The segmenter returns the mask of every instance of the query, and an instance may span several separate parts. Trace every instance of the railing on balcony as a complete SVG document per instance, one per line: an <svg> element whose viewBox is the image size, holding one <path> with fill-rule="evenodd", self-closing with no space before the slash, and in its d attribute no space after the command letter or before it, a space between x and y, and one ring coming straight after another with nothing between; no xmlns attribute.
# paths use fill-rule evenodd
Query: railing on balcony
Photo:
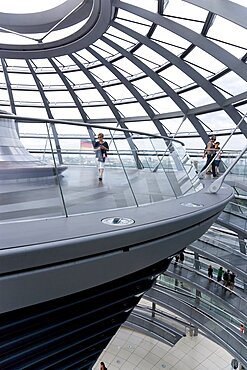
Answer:
<svg viewBox="0 0 247 370"><path fill-rule="evenodd" d="M118 128L112 128L75 122L26 118L14 116L18 122L32 122L36 127L42 125L47 129L47 136L42 151L32 165L21 158L15 161L4 161L4 155L0 163L0 221L4 222L12 220L65 216L128 207L139 207L147 204L179 197L198 191L203 187L197 175L193 164L185 150L182 142L167 137ZM105 164L105 173L103 182L99 182L94 149L92 142L96 132L103 132L110 149ZM71 149L65 151L57 145L56 138L49 126L54 124L63 125L68 132L74 125L83 133L76 139L70 141ZM0 114L0 118L6 121L14 123L12 116ZM59 163L59 157L62 153L64 164ZM157 171L153 171L159 162L159 167ZM44 132L43 127L39 131ZM0 135L0 140L4 137ZM6 175L11 172L11 176Z"/></svg>

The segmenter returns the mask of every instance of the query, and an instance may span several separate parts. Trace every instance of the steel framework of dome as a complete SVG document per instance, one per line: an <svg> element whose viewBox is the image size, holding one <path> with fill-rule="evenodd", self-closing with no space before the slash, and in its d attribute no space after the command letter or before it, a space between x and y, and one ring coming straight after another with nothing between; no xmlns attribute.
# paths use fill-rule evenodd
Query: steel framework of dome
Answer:
<svg viewBox="0 0 247 370"><path fill-rule="evenodd" d="M239 149L246 143L247 79L247 10L243 0L145 0L66 0L54 8L35 13L9 14L0 12L0 57L1 119L3 111L8 113L0 128L0 161L7 161L11 156L16 159L21 151L28 162L30 157L28 152L42 154L49 138L53 148L59 165L67 164L72 142L95 140L95 129L112 135L112 142L126 139L138 169L138 154L135 158L135 138L132 133L145 132L174 143L182 140L189 149L204 148L210 134L215 133L223 143L232 131L236 129L228 148ZM2 237L0 248L2 259L0 289L2 289L2 331L5 351L1 360L6 369L21 368L22 364L35 367L38 361L45 367L50 355L55 369L60 360L59 351L65 351L64 362L75 356L71 369L78 362L82 368L91 368L101 352L142 296L151 286L159 274L167 269L174 253L178 253L209 228L232 196L232 190L227 186L221 188L216 202L202 185L197 175L196 184L186 203L179 198L187 192L175 194L175 200L170 199L164 216L162 204L151 204L151 215L128 204L125 209L115 208L113 217L111 203L106 210L113 222L108 230L102 222L102 215L82 207L79 213L73 202L80 190L67 202L73 216L67 220L56 212L46 219L39 212L43 207L30 196L28 200L37 214L30 222L29 208L21 221L15 219L12 226L12 203L6 212L6 220L0 223ZM139 219L135 226L116 232L114 221L122 218L129 220ZM76 332L88 326L93 326L85 331L85 348L81 349L81 337ZM14 194L17 198L17 213L22 214L21 205L25 203L15 188ZM21 299L13 299L19 294L21 285L29 287ZM36 125L41 120L50 124L52 134L50 138L48 127ZM68 335L75 341L70 347L63 338ZM102 260L107 268L108 278L102 270ZM57 193L51 193L50 199L56 202ZM59 341L50 349L49 340ZM8 144L13 141L19 142L15 148ZM102 236L105 243L102 247L98 242ZM36 349L45 342L41 353ZM35 191L40 192L40 201L44 197L41 189ZM16 116L16 121L10 120L12 114ZM45 204L44 213L51 205ZM51 328L54 338L48 336Z"/></svg>
<svg viewBox="0 0 247 370"><path fill-rule="evenodd" d="M163 135L191 136L189 144L193 146L193 137L201 137L205 143L211 131L223 135L228 133L240 120L246 109L247 48L246 43L247 10L241 1L235 2L219 0L213 2L204 0L156 0L145 2L136 1L98 0L76 1L69 0L53 9L35 14L0 14L2 38L8 41L1 44L1 108L21 116L61 119L80 120L87 123L102 123L152 132L157 131ZM246 124L244 120L240 125L239 129L243 136L247 136ZM64 37L66 28L72 30ZM20 127L20 135L24 132Z"/></svg>

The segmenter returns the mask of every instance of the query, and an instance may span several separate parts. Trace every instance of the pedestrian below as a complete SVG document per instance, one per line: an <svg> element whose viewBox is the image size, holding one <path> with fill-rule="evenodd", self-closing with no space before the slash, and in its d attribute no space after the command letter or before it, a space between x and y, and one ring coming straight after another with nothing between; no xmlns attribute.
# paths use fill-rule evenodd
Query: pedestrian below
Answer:
<svg viewBox="0 0 247 370"><path fill-rule="evenodd" d="M235 285L235 278L236 276L234 272L231 272L229 276L229 285L231 290L231 294L233 290Z"/></svg>
<svg viewBox="0 0 247 370"><path fill-rule="evenodd" d="M244 325L242 323L240 326L240 330L243 335L245 331Z"/></svg>
<svg viewBox="0 0 247 370"><path fill-rule="evenodd" d="M210 280L213 279L213 269L211 265L209 265L208 268L208 277Z"/></svg>
<svg viewBox="0 0 247 370"><path fill-rule="evenodd" d="M177 267L177 264L179 260L179 255L176 255L175 258L174 267Z"/></svg>
<svg viewBox="0 0 247 370"><path fill-rule="evenodd" d="M100 370L107 370L107 367L106 367L104 362L100 362Z"/></svg>
<svg viewBox="0 0 247 370"><path fill-rule="evenodd" d="M183 264L184 260L184 253L182 252L180 252L179 257L180 263Z"/></svg>
<svg viewBox="0 0 247 370"><path fill-rule="evenodd" d="M221 266L218 270L217 275L217 282L219 282L219 284L222 280L222 278L224 271L222 267Z"/></svg>
<svg viewBox="0 0 247 370"><path fill-rule="evenodd" d="M216 175L218 175L220 171L219 172L219 168L221 160L220 144L220 142L216 142L214 143L215 151L215 155L217 155L217 157L214 162L215 162L215 171Z"/></svg>
<svg viewBox="0 0 247 370"><path fill-rule="evenodd" d="M98 136L98 140L94 145L94 149L96 153L96 157L98 166L99 176L99 181L102 181L103 177L104 170L104 166L105 160L107 156L107 152L109 149L108 143L105 140L104 142L104 137L103 133L99 133Z"/></svg>
<svg viewBox="0 0 247 370"><path fill-rule="evenodd" d="M223 275L223 284L226 289L229 285L229 280L230 270L228 270L224 272Z"/></svg>
<svg viewBox="0 0 247 370"><path fill-rule="evenodd" d="M216 177L215 166L215 161L211 161L213 160L213 159L215 155L216 151L215 150L214 144L216 140L216 136L214 134L210 139L205 148L203 158L207 157L206 163L203 167L200 172L203 172L209 165L211 163L212 167L213 178L214 177Z"/></svg>

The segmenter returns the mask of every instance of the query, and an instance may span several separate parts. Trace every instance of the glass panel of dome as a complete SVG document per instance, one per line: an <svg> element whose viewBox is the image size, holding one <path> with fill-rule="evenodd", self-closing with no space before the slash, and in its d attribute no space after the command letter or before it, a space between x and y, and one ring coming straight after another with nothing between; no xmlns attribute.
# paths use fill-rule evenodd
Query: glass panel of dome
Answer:
<svg viewBox="0 0 247 370"><path fill-rule="evenodd" d="M159 75L165 78L166 80L166 78L171 81L178 86L180 86L180 87L188 85L194 82L189 76L176 67L174 66L170 66L170 67L163 71L159 73Z"/></svg>
<svg viewBox="0 0 247 370"><path fill-rule="evenodd" d="M42 134L43 135L47 135L47 129L45 124L44 123L26 122L18 122L18 125L20 134L22 137L26 135L32 135L38 139L39 141L39 139L38 135ZM33 110L35 111L37 109L39 112L40 110L41 109L37 108ZM22 108L19 108L18 111L22 111ZM44 116L43 114L43 118L45 118ZM21 115L20 113L17 114ZM25 115L26 114L22 115L25 116ZM25 110L24 108L23 111Z"/></svg>
<svg viewBox="0 0 247 370"><path fill-rule="evenodd" d="M143 45L133 54L145 64L151 68L155 68L164 64L168 61L167 60L157 53L144 45Z"/></svg>
<svg viewBox="0 0 247 370"><path fill-rule="evenodd" d="M48 100L50 104L54 105L64 103L74 103L74 101L69 92L67 91L46 91L45 95Z"/></svg>
<svg viewBox="0 0 247 370"><path fill-rule="evenodd" d="M32 13L39 12L54 8L55 7L65 2L65 0L53 0L37 2L35 1L27 1L13 0L9 0L4 2L1 4L1 12L8 13L20 14L23 13Z"/></svg>
<svg viewBox="0 0 247 370"><path fill-rule="evenodd" d="M94 61L95 61L95 57L88 51L86 49L82 49L84 50L81 50L76 53L75 52L76 58L77 56L79 60L84 64L86 61L86 63L90 63Z"/></svg>
<svg viewBox="0 0 247 370"><path fill-rule="evenodd" d="M142 0L125 0L125 2L129 4L134 5L141 8L154 12L158 11L157 10L157 6L158 2L157 0L150 0L145 2Z"/></svg>
<svg viewBox="0 0 247 370"><path fill-rule="evenodd" d="M161 119L160 121L167 131L173 135L178 129L181 125L182 119L184 118L180 117L178 118Z"/></svg>
<svg viewBox="0 0 247 370"><path fill-rule="evenodd" d="M39 79L42 84L46 89L51 87L53 90L56 86L58 88L64 85L61 78L55 72L53 73L48 73L50 74L44 73L39 73L38 76Z"/></svg>
<svg viewBox="0 0 247 370"><path fill-rule="evenodd" d="M168 50L177 55L177 54L181 54L181 52L185 50L189 47L190 43L190 42L179 36L160 26L157 26L153 34L151 39L158 40L161 42L163 47Z"/></svg>
<svg viewBox="0 0 247 370"><path fill-rule="evenodd" d="M136 44L136 41L130 37L125 33L123 33L115 28L111 27L111 29L107 31L106 35L107 39L108 39L125 49L129 49L130 48ZM101 47L109 53L109 54L105 56L109 57L111 55L117 55L118 53L117 51L110 46L104 41L101 46ZM100 46L98 42L93 45Z"/></svg>
<svg viewBox="0 0 247 370"><path fill-rule="evenodd" d="M228 92L228 94L235 95L239 94L243 92L246 92L246 81L245 81L234 73L235 72L229 72L215 81L214 80L214 84Z"/></svg>
<svg viewBox="0 0 247 370"><path fill-rule="evenodd" d="M165 98L162 98L150 100L148 102L151 107L153 107L154 110L159 113L166 112L178 111L179 109L177 105L172 99L168 97L163 97Z"/></svg>
<svg viewBox="0 0 247 370"><path fill-rule="evenodd" d="M203 9L180 0L173 0L168 2L168 4L165 11L165 16L169 15L169 16L185 18L192 19L204 22L206 18L207 14L207 11Z"/></svg>
<svg viewBox="0 0 247 370"><path fill-rule="evenodd" d="M242 27L241 27L234 23L222 18L222 17L217 16L207 35L209 37L210 37L227 42L228 42L234 45L235 44L247 49L247 30ZM221 31L224 30L224 32Z"/></svg>
<svg viewBox="0 0 247 370"><path fill-rule="evenodd" d="M138 103L131 103L127 104L122 104L117 106L118 110L122 113L123 116L128 117L142 116L146 116L147 114L143 107Z"/></svg>
<svg viewBox="0 0 247 370"><path fill-rule="evenodd" d="M45 109L46 108L34 107L26 107L16 106L16 114L20 116L26 117L39 118L47 118L47 113ZM33 132L37 128L41 126L43 126L37 123L34 123L30 124L33 130ZM24 123L20 122L19 125L29 125L29 123ZM44 127L46 126L44 125L43 125Z"/></svg>
<svg viewBox="0 0 247 370"><path fill-rule="evenodd" d="M230 130L236 126L235 124L227 114L223 111L217 111L219 112L214 112L200 115L200 120L206 124L213 132L217 133L218 130L225 130L229 131Z"/></svg>
<svg viewBox="0 0 247 370"><path fill-rule="evenodd" d="M102 40L97 40L94 44L94 46L99 54L103 57L106 58L112 57L112 56L116 55L116 50L112 49L107 43L100 41Z"/></svg>
<svg viewBox="0 0 247 370"><path fill-rule="evenodd" d="M90 73L100 82L105 82L109 81L116 80L116 77L108 68L104 66L99 66L101 67L95 67L97 68L90 69Z"/></svg>
<svg viewBox="0 0 247 370"><path fill-rule="evenodd" d="M129 90L123 85L119 86L119 85L115 86L110 86L104 87L104 90L110 95L111 99L121 100L122 99L129 98L133 97L133 96Z"/></svg>
<svg viewBox="0 0 247 370"><path fill-rule="evenodd" d="M139 121L139 120L135 122L133 121L129 121L128 119L128 128L131 130L141 131L145 131L145 133L150 133L152 134L157 133L157 128L154 123L154 122L149 120L145 121Z"/></svg>
<svg viewBox="0 0 247 370"><path fill-rule="evenodd" d="M51 112L54 119L63 119L65 120L82 119L82 117L78 109L79 108L71 107L62 108L60 107L51 107Z"/></svg>
<svg viewBox="0 0 247 370"><path fill-rule="evenodd" d="M152 23L141 16L142 15L139 16L127 11L120 9L118 10L117 19L118 22L120 19L132 23L132 28L143 34L145 34L149 31L148 30ZM141 7L142 8L144 8L145 7L144 2Z"/></svg>
<svg viewBox="0 0 247 370"><path fill-rule="evenodd" d="M48 68L50 69L51 68L53 69L50 63L47 58L46 60L45 58L43 59L35 59L30 61L34 68L37 68L42 70Z"/></svg>
<svg viewBox="0 0 247 370"><path fill-rule="evenodd" d="M74 71L72 72L64 73L64 76L67 77L70 84L75 85L78 87L86 87L93 86L91 82L87 77L82 71Z"/></svg>
<svg viewBox="0 0 247 370"><path fill-rule="evenodd" d="M114 66L118 68L125 77L132 76L133 76L142 72L136 65L126 58L122 58L122 59L117 61L113 63Z"/></svg>
<svg viewBox="0 0 247 370"><path fill-rule="evenodd" d="M1 92L0 96L1 102L5 102L6 105L6 102L9 106L9 98L8 91L4 89L1 89Z"/></svg>
<svg viewBox="0 0 247 370"><path fill-rule="evenodd" d="M219 46L224 49L231 54L240 59L244 56L247 50L244 48L237 45L233 45L228 43L224 41L219 41L212 38L213 42ZM211 39L210 37L209 39Z"/></svg>
<svg viewBox="0 0 247 370"><path fill-rule="evenodd" d="M104 117L104 119L110 118L114 117L114 116L111 110L108 106L100 106L99 108L98 106L96 110L94 107L84 107L84 109L86 113L90 119L98 119Z"/></svg>
<svg viewBox="0 0 247 370"><path fill-rule="evenodd" d="M23 91L13 90L13 95L15 102L15 104L29 105L33 105L42 104L43 106L43 101L39 92L37 91L33 91L27 90L29 91Z"/></svg>
<svg viewBox="0 0 247 370"><path fill-rule="evenodd" d="M190 30L194 30L193 31L200 34L202 30L204 25L204 21L200 21L192 19L174 18L172 17L171 19L177 23L182 25Z"/></svg>
<svg viewBox="0 0 247 370"><path fill-rule="evenodd" d="M190 91L184 92L186 93L181 93L180 96L187 102L188 102L195 107L213 103L216 102L201 88L197 87L197 88Z"/></svg>
<svg viewBox="0 0 247 370"><path fill-rule="evenodd" d="M206 69L212 71L212 73L215 73L224 68L225 66L218 60L204 51L197 47L195 47L185 58L185 60L193 64L201 66L201 67Z"/></svg>
<svg viewBox="0 0 247 370"><path fill-rule="evenodd" d="M9 72L8 74L10 82L13 86L13 84L15 85L24 86L25 83L26 87L28 85L37 87L36 86L34 80L31 74L30 73L24 74Z"/></svg>
<svg viewBox="0 0 247 370"><path fill-rule="evenodd" d="M105 102L101 94L95 88L93 89L75 90L75 93L83 103L84 104L90 104L96 102Z"/></svg>
<svg viewBox="0 0 247 370"><path fill-rule="evenodd" d="M17 59L5 59L5 61L7 65L8 69L10 69L11 70L13 66L13 70L16 69L22 68L23 67L27 69L27 64L25 60Z"/></svg>
<svg viewBox="0 0 247 370"><path fill-rule="evenodd" d="M55 58L55 62L60 68L61 69L65 68L65 70L70 68L70 66L75 66L75 64L69 56L65 55L66 56L60 56Z"/></svg>
<svg viewBox="0 0 247 370"><path fill-rule="evenodd" d="M65 135L69 136L74 135L80 135L80 137L86 137L88 136L88 132L87 128L82 126L68 125L56 124L56 128L58 135Z"/></svg>
<svg viewBox="0 0 247 370"><path fill-rule="evenodd" d="M149 77L145 77L141 79L134 81L132 84L138 88L141 95L148 96L158 93L163 92L162 88L158 85Z"/></svg>

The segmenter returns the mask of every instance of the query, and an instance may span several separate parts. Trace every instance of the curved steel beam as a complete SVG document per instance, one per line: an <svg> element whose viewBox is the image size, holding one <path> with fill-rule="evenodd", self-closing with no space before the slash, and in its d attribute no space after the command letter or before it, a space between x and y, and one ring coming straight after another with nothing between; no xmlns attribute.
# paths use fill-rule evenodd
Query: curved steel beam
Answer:
<svg viewBox="0 0 247 370"><path fill-rule="evenodd" d="M186 117L188 113L188 107L176 92L156 73L132 54L127 51L109 39L102 35L101 40L103 41L113 48L118 51L128 59L139 68L159 86L162 90L166 91L167 94L175 103L181 110ZM192 115L193 116L188 116L188 118L199 134L201 136L208 141L208 136L196 117Z"/></svg>
<svg viewBox="0 0 247 370"><path fill-rule="evenodd" d="M39 92L45 108L47 114L49 119L53 119L54 118L51 112L48 101L45 94L39 79L38 78L29 60L26 61L26 62L31 73L33 77ZM55 142L57 155L58 157L59 164L63 164L62 154L61 153L61 149L58 137L56 128L54 124L51 124L52 134L53 132L53 137Z"/></svg>
<svg viewBox="0 0 247 370"><path fill-rule="evenodd" d="M123 2L119 0L113 0L113 5L119 8L155 23L160 26L185 39L198 47L218 60L233 71L247 82L247 65L237 58L216 44L211 41L207 39L203 36L188 28L167 18L163 17L156 13L155 14L151 12L136 6L129 4Z"/></svg>
<svg viewBox="0 0 247 370"><path fill-rule="evenodd" d="M70 55L68 56L72 59L74 63L78 65L82 71L96 88L108 105L120 126L121 127L127 129L127 127L123 121L123 120L119 112L108 95L102 87L97 80L87 69L74 55ZM136 148L134 144L130 133L128 132L124 132L125 137L132 151L134 158L136 162L137 168L141 168L143 167L139 159L138 154L136 154Z"/></svg>
<svg viewBox="0 0 247 370"><path fill-rule="evenodd" d="M92 7L93 0L68 0L53 8L39 12L22 14L14 13L6 13L0 12L0 21L1 27L9 29L19 33L32 34L36 33L47 32L58 23L61 19L66 18L63 23L58 26L57 29L62 29L73 25L87 18L90 14ZM72 13L70 17L69 17L65 17L77 7L81 7Z"/></svg>
<svg viewBox="0 0 247 370"><path fill-rule="evenodd" d="M127 88L140 104L152 121L154 121L158 130L160 134L164 136L168 136L161 122L156 119L155 118L155 114L154 112L142 96L136 89L119 71L109 62L105 59L93 49L90 46L86 49L96 58L101 61L101 63L107 67L122 83Z"/></svg>
<svg viewBox="0 0 247 370"><path fill-rule="evenodd" d="M218 15L242 27L247 28L247 8L243 6L239 5L234 2L226 0L209 1L207 0L182 0L185 2L192 4L209 11Z"/></svg>
<svg viewBox="0 0 247 370"><path fill-rule="evenodd" d="M226 99L213 85L213 84L206 79L190 66L181 59L166 49L162 47L153 41L128 28L127 27L115 22L111 22L112 26L134 38L141 42L152 50L156 52L163 57L168 60L187 75L200 86L203 90L207 92L213 99L229 116L235 124L238 124L242 117L238 112L234 106L230 105L226 106ZM247 138L247 128L245 122L240 125L240 129ZM203 137L204 139L208 140L208 138Z"/></svg>
<svg viewBox="0 0 247 370"><path fill-rule="evenodd" d="M47 58L60 56L80 50L90 45L98 39L100 38L107 28L112 16L112 0L93 0L93 7L87 22L77 31L66 37L53 41L42 44L42 40L36 40L36 43L23 45L15 44L14 45L1 43L0 46L0 57L18 59Z"/></svg>

